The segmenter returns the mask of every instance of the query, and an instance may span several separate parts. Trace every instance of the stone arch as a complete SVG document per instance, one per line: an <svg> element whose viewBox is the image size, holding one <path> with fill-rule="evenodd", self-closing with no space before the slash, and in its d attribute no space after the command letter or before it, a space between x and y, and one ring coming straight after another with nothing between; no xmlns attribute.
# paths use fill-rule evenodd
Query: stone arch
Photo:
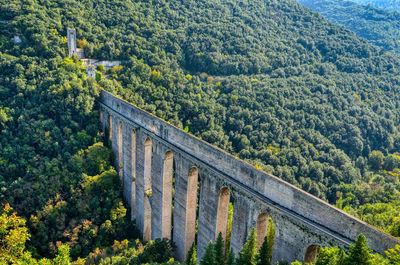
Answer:
<svg viewBox="0 0 400 265"><path fill-rule="evenodd" d="M118 140L117 138L118 144L118 165L119 173L122 184L123 186L124 184L124 182L122 178L123 176L123 126L121 121L119 121L118 126Z"/></svg>
<svg viewBox="0 0 400 265"><path fill-rule="evenodd" d="M112 139L112 117L109 113L108 118L108 137L111 141Z"/></svg>
<svg viewBox="0 0 400 265"><path fill-rule="evenodd" d="M217 214L217 218L215 234L215 239L217 238L219 233L221 232L222 233L222 237L225 242L226 238L227 229L228 221L229 205L230 199L230 192L229 188L225 187L220 190L219 197Z"/></svg>
<svg viewBox="0 0 400 265"><path fill-rule="evenodd" d="M144 215L144 219L143 240L147 241L151 240L151 233L152 213L150 199L152 196L152 182L151 178L152 170L151 171L152 165L152 143L149 137L145 140L144 147Z"/></svg>
<svg viewBox="0 0 400 265"><path fill-rule="evenodd" d="M305 253L304 262L307 263L314 263L316 261L317 257L320 247L319 245L314 244L309 246L308 246Z"/></svg>
<svg viewBox="0 0 400 265"><path fill-rule="evenodd" d="M188 175L187 184L187 195L186 206L186 210L185 241L185 256L195 240L196 234L196 213L197 209L198 177L198 170L196 167L192 167L189 171Z"/></svg>
<svg viewBox="0 0 400 265"><path fill-rule="evenodd" d="M163 164L163 176L162 199L162 238L171 239L172 215L172 201L173 191L172 193L173 187L173 159L174 159L172 151L167 151L164 157Z"/></svg>
<svg viewBox="0 0 400 265"><path fill-rule="evenodd" d="M131 219L133 219L134 218L136 209L135 210L136 196L136 184L135 186L136 180L136 135L135 130L131 130L131 176L132 180L131 185Z"/></svg>
<svg viewBox="0 0 400 265"><path fill-rule="evenodd" d="M258 245L258 249L260 249L264 241L266 236L267 236L268 224L269 215L266 213L260 213L258 216L256 225L257 239Z"/></svg>

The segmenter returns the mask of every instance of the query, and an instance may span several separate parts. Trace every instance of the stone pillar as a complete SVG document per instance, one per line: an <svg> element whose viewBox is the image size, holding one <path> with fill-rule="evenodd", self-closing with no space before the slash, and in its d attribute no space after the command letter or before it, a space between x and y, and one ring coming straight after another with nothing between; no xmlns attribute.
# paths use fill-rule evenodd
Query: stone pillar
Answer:
<svg viewBox="0 0 400 265"><path fill-rule="evenodd" d="M152 201L151 205L152 211L152 239L159 238L163 237L161 232L162 226L162 185L163 181L162 178L163 160L165 152L163 147L154 139L153 142L152 168Z"/></svg>
<svg viewBox="0 0 400 265"><path fill-rule="evenodd" d="M123 156L122 161L123 169L122 167L123 176L122 181L123 179L123 194L125 199L132 208L131 202L132 203L131 197L132 187L131 183L132 181L132 162L131 164L132 156L132 141L131 128L127 124L123 124L123 137L122 143L123 141L122 150Z"/></svg>
<svg viewBox="0 0 400 265"><path fill-rule="evenodd" d="M249 226L249 222L251 214L251 206L249 203L248 199L239 195L235 195L235 200L233 204L232 232L231 235L231 247L234 251L236 255L241 249L247 239L248 234L250 233Z"/></svg>
<svg viewBox="0 0 400 265"><path fill-rule="evenodd" d="M187 182L188 174L190 167L189 162L183 159L180 155L176 155L175 158L176 167L175 176L175 190L174 205L173 228L173 242L175 243L176 247L175 255L177 260L183 261L185 257L185 237L186 215L187 187Z"/></svg>
<svg viewBox="0 0 400 265"><path fill-rule="evenodd" d="M198 259L200 260L204 254L205 249L210 241L215 241L216 233L216 226L218 207L220 188L215 179L209 176L202 174L201 183L201 191L200 195L198 224L197 247L197 251Z"/></svg>
<svg viewBox="0 0 400 265"><path fill-rule="evenodd" d="M144 143L147 137L140 129L136 134L136 181L135 179L136 185L136 201L135 205L136 211L136 224L139 229L143 234L144 220L144 198L145 194L144 187Z"/></svg>

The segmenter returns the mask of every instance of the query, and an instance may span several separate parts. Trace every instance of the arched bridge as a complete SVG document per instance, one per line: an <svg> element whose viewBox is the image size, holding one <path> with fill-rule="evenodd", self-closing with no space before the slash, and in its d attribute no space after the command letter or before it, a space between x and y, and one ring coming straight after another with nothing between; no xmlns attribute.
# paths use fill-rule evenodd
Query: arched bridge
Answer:
<svg viewBox="0 0 400 265"><path fill-rule="evenodd" d="M101 121L106 134L112 141L112 149L116 155L117 165L124 188L124 194L132 209L131 215L142 232L145 240L160 238L172 239L177 246L176 255L178 260L183 260L192 243L196 241L199 258L203 255L206 245L221 232L224 238L230 235L230 246L237 253L245 242L251 229L256 226L260 245L267 233L268 221L272 219L275 227L275 236L272 258L274 262L282 260L291 261L298 260L313 261L319 246L337 245L345 248L355 240L357 234L363 233L374 251L381 252L400 243L397 239L336 208L290 184L276 177L263 172L225 152L106 92L102 91L99 102ZM228 216L230 202L233 206L232 230L228 229Z"/></svg>

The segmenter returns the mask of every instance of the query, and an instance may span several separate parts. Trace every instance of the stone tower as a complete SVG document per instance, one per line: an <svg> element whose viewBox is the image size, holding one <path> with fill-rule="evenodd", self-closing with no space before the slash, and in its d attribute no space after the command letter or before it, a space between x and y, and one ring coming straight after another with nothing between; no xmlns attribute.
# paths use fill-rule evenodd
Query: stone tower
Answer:
<svg viewBox="0 0 400 265"><path fill-rule="evenodd" d="M94 78L94 80L96 76L95 73L95 66L93 65L88 65L87 68L87 77L90 78Z"/></svg>
<svg viewBox="0 0 400 265"><path fill-rule="evenodd" d="M76 54L77 50L76 32L77 31L73 28L67 28L68 47L68 49L70 58L71 57Z"/></svg>

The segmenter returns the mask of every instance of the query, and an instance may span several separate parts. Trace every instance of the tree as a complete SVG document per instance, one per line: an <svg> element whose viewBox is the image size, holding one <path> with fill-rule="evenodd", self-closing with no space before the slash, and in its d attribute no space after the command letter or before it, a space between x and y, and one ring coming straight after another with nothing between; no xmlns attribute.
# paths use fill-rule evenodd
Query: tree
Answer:
<svg viewBox="0 0 400 265"><path fill-rule="evenodd" d="M259 251L259 253L257 259L257 265L271 265L271 261L269 253L270 253L270 246L268 242L268 236L265 236L264 241Z"/></svg>
<svg viewBox="0 0 400 265"><path fill-rule="evenodd" d="M197 255L196 246L194 242L193 243L187 255L185 262L186 265L197 265Z"/></svg>
<svg viewBox="0 0 400 265"><path fill-rule="evenodd" d="M205 253L201 260L200 265L216 265L216 259L215 248L214 244L210 241L206 249L205 248Z"/></svg>
<svg viewBox="0 0 400 265"><path fill-rule="evenodd" d="M235 255L233 249L231 248L227 256L226 263L226 265L235 265Z"/></svg>
<svg viewBox="0 0 400 265"><path fill-rule="evenodd" d="M370 155L369 156L369 163L370 165L373 170L379 170L381 167L384 161L384 156L382 152L380 151L372 151Z"/></svg>
<svg viewBox="0 0 400 265"><path fill-rule="evenodd" d="M13 212L9 204L3 205L2 213L0 217L0 264L16 264L26 260L30 258L30 253L25 251L25 245L26 241L31 237L26 226L26 220L18 216L17 216L16 212Z"/></svg>
<svg viewBox="0 0 400 265"><path fill-rule="evenodd" d="M257 264L257 234L255 229L254 227L251 231L248 239L244 245L239 253L238 259L237 259L236 263L242 265L253 265Z"/></svg>
<svg viewBox="0 0 400 265"><path fill-rule="evenodd" d="M315 265L336 265L343 264L343 260L346 256L345 252L341 249L337 247L332 248L328 247L324 248L320 248Z"/></svg>
<svg viewBox="0 0 400 265"><path fill-rule="evenodd" d="M371 250L367 243L367 239L366 238L363 234L359 234L356 239L355 244L351 245L350 250L349 249L347 258L345 258L344 263L346 265L370 265L372 264L371 257Z"/></svg>
<svg viewBox="0 0 400 265"><path fill-rule="evenodd" d="M392 265L399 264L400 264L400 245L396 245L395 248L385 251L386 256L389 260L389 264L394 264Z"/></svg>
<svg viewBox="0 0 400 265"><path fill-rule="evenodd" d="M215 245L216 263L218 265L224 265L225 261L224 248L224 242L222 237L222 233L220 232L219 232Z"/></svg>

